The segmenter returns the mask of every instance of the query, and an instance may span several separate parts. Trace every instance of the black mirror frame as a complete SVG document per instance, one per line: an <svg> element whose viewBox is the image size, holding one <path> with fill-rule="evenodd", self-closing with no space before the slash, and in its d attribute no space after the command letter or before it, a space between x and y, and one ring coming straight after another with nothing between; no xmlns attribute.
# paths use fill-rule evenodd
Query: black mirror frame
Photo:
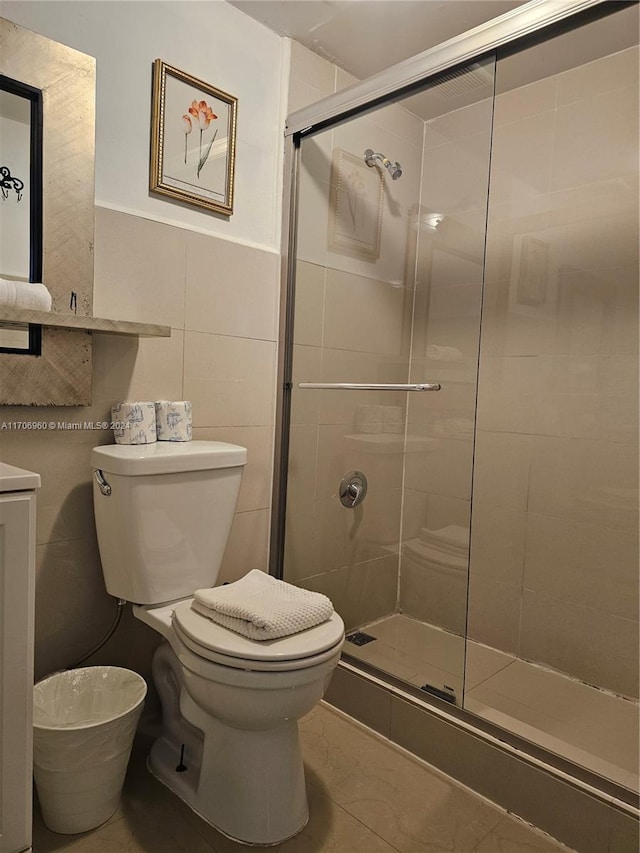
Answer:
<svg viewBox="0 0 640 853"><path fill-rule="evenodd" d="M29 100L30 104L30 187L29 282L41 282L43 271L43 98L41 90L1 74L0 75L0 89ZM28 348L18 348L0 347L0 353L9 353L39 356L42 351L42 326L29 323Z"/></svg>

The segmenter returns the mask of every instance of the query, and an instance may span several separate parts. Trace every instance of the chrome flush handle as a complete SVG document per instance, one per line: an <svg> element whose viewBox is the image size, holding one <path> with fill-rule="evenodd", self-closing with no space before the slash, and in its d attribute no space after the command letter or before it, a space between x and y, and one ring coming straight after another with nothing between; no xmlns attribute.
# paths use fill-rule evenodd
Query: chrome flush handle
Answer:
<svg viewBox="0 0 640 853"><path fill-rule="evenodd" d="M112 492L112 488L104 476L103 471L97 468L94 472L94 475L101 493L105 496L110 496Z"/></svg>

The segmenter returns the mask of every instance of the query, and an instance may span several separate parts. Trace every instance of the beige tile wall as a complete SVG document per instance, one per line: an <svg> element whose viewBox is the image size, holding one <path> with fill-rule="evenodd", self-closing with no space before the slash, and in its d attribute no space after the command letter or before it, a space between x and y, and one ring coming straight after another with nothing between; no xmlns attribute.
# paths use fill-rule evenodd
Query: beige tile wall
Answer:
<svg viewBox="0 0 640 853"><path fill-rule="evenodd" d="M99 207L96 211L95 269L95 311L102 316L167 324L173 328L170 339L94 335L94 394L92 407L44 409L2 407L1 421L50 420L79 423L108 420L111 403L121 399L192 399L195 438L229 441L249 448L235 520L218 581L236 579L252 567L267 567L274 423L276 311L279 283L279 259L276 254ZM0 432L2 460L41 473L37 515L36 676L73 664L105 634L116 608L104 588L95 535L89 462L91 446L113 441L108 430ZM111 642L90 661L129 666L150 678L150 659L159 637L128 614Z"/></svg>
<svg viewBox="0 0 640 853"><path fill-rule="evenodd" d="M469 631L474 638L629 696L638 696L638 48L631 48L499 95L496 104L479 394ZM514 70L515 57L503 68L505 77Z"/></svg>

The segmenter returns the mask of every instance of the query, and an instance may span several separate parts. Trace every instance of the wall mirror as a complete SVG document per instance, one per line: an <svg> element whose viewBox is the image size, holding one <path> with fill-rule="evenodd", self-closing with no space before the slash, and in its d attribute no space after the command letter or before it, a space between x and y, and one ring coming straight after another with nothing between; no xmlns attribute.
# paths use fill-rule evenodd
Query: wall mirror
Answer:
<svg viewBox="0 0 640 853"><path fill-rule="evenodd" d="M8 281L39 282L42 277L42 94L40 90L0 74L0 278ZM0 352L41 355L41 327L34 323L18 327L0 326Z"/></svg>
<svg viewBox="0 0 640 853"><path fill-rule="evenodd" d="M16 183L5 175L0 202L0 278L43 281L52 295L52 313L69 314L70 309L79 316L91 317L93 304L94 173L95 127L95 59L0 17L0 166L7 166L12 176L23 182L22 197L17 202ZM76 329L42 326L41 352L31 349L28 327L2 326L3 309L0 304L0 405L89 405L91 401L91 334ZM30 173L36 162L32 149L35 135L34 104L39 98L41 106L41 246L41 270L36 265L38 234L31 217L39 190ZM22 134L23 159L12 166L3 162L9 155L7 134ZM23 347L5 347L7 333L15 335L16 327L23 338L12 338ZM13 243L11 228L21 236ZM25 233L29 232L28 247L25 251ZM30 172L28 182L21 176ZM19 210L23 221L14 215ZM29 222L24 221L26 209Z"/></svg>

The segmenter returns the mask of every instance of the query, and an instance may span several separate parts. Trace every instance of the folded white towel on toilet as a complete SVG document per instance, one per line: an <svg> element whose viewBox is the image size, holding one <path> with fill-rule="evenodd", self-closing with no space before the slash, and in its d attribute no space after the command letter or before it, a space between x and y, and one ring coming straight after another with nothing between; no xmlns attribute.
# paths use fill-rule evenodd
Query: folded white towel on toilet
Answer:
<svg viewBox="0 0 640 853"><path fill-rule="evenodd" d="M193 609L217 623L253 640L270 640L300 632L330 619L334 611L332 603L325 595L303 589L274 578L255 568L238 581L215 588L197 590L194 594Z"/></svg>
<svg viewBox="0 0 640 853"><path fill-rule="evenodd" d="M44 284L9 280L0 278L0 305L11 308L37 310L49 312L52 306L52 296Z"/></svg>

